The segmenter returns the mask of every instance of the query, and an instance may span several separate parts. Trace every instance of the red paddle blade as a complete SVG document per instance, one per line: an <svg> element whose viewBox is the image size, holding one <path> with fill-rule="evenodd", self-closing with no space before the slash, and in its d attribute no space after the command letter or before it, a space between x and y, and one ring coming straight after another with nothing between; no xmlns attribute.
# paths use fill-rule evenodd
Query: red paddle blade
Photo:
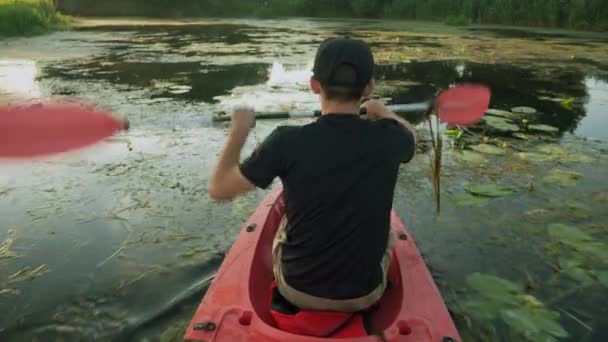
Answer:
<svg viewBox="0 0 608 342"><path fill-rule="evenodd" d="M0 158L28 158L52 155L86 147L97 143L123 129L128 129L128 121L115 118L107 114L83 106L72 104L46 104L42 105L0 107Z"/></svg>
<svg viewBox="0 0 608 342"><path fill-rule="evenodd" d="M475 124L479 122L489 108L491 94L489 88L481 85L472 85L468 84L448 89L437 97L435 104L436 110L441 121L450 124L462 126L467 126Z"/></svg>

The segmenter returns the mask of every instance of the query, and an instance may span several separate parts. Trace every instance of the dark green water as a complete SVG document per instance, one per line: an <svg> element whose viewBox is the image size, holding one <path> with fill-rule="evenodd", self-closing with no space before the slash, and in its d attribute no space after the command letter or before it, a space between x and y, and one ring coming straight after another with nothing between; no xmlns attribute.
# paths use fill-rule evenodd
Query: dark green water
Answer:
<svg viewBox="0 0 608 342"><path fill-rule="evenodd" d="M575 291L581 284L568 276L556 275L552 267L557 257L546 253L548 224L569 224L592 232L599 243L607 243L608 145L608 62L600 51L608 51L607 40L579 33L447 28L439 25L359 21L347 22L292 20L280 21L247 21L239 20L183 26L125 24L82 29L38 38L11 40L0 46L0 101L15 101L15 97L71 97L111 107L114 112L129 114L133 131L87 151L35 162L5 163L0 166L0 243L10 240L11 257L0 257L0 289L11 289L0 296L0 341L92 340L113 341L172 340L183 333L172 325L189 320L208 283L243 223L264 194L259 191L233 203L212 203L207 198L207 182L225 134L225 126L211 124L212 114L242 103L254 105L258 110L317 109L317 100L306 88L315 47L323 38L338 34L368 38L378 55L377 95L398 103L426 100L440 89L462 81L484 82L492 88L492 108L533 107L539 111L529 121L559 127L557 143L567 150L593 158L591 163L573 163L557 160L540 163L521 160L518 149L528 150L527 145L502 138L510 147L503 156L488 155L483 166L460 161L456 151L446 150L443 174L444 203L441 215L435 213L428 155L419 154L411 164L402 168L394 207L411 230L456 319L466 341L514 340L503 321L471 322L461 304L473 295L464 281L469 274L477 272L496 275L528 286L528 291L551 309L562 312L559 321L571 336L563 341L605 341L608 337L606 314L607 288L596 282ZM464 193L463 182L497 182L514 187L516 193L479 207L459 205L452 197ZM544 176L554 168L581 174L575 186L563 187L543 183ZM260 122L245 149L249 152L282 121ZM32 279L20 280L17 271L43 270ZM559 99L575 98L572 110L561 105ZM495 48L502 45L521 47L506 54ZM496 334L488 338L488 328L495 327ZM550 51L545 58L538 58L539 51Z"/></svg>

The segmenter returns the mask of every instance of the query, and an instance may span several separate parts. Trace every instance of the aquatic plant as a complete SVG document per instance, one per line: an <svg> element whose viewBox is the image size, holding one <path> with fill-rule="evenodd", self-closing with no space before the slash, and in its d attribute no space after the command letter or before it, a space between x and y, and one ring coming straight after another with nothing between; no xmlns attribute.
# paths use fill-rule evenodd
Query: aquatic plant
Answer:
<svg viewBox="0 0 608 342"><path fill-rule="evenodd" d="M466 280L467 285L474 291L476 296L463 303L462 307L466 314L475 321L480 323L499 320L509 328L509 333L514 340L537 341L555 341L559 338L564 338L569 336L567 332L559 323L560 313L549 309L537 298L525 292L523 286L493 275L475 273L468 276Z"/></svg>
<svg viewBox="0 0 608 342"><path fill-rule="evenodd" d="M0 0L0 36L14 36L33 35L68 27L68 18L59 13L51 0Z"/></svg>

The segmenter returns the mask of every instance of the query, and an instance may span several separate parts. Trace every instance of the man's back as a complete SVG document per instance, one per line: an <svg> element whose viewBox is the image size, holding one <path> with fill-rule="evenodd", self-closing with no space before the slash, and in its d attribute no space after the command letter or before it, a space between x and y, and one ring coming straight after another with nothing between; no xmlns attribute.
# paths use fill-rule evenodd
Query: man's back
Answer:
<svg viewBox="0 0 608 342"><path fill-rule="evenodd" d="M241 170L246 177L259 186L267 187L275 176L279 176L284 184L287 207L287 238L282 248L282 263L285 280L291 287L313 296L331 299L351 299L367 295L381 284L383 277L380 265L387 246L390 226L390 214L399 165L410 160L414 153L414 137L408 130L394 120L366 121L354 114L328 114L311 124L299 127L279 127L250 158L241 165Z"/></svg>

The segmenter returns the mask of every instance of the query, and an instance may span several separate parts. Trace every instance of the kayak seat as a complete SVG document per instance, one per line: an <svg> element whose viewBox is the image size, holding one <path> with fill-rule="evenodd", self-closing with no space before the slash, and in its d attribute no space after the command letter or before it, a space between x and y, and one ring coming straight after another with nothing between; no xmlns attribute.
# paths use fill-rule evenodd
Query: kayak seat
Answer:
<svg viewBox="0 0 608 342"><path fill-rule="evenodd" d="M369 335L367 327L369 322L369 312L348 313L342 312L324 311L302 310L291 303L281 295L276 286L275 282L271 285L270 312L272 317L277 328L281 330L292 334L326 338L347 338L367 336Z"/></svg>

